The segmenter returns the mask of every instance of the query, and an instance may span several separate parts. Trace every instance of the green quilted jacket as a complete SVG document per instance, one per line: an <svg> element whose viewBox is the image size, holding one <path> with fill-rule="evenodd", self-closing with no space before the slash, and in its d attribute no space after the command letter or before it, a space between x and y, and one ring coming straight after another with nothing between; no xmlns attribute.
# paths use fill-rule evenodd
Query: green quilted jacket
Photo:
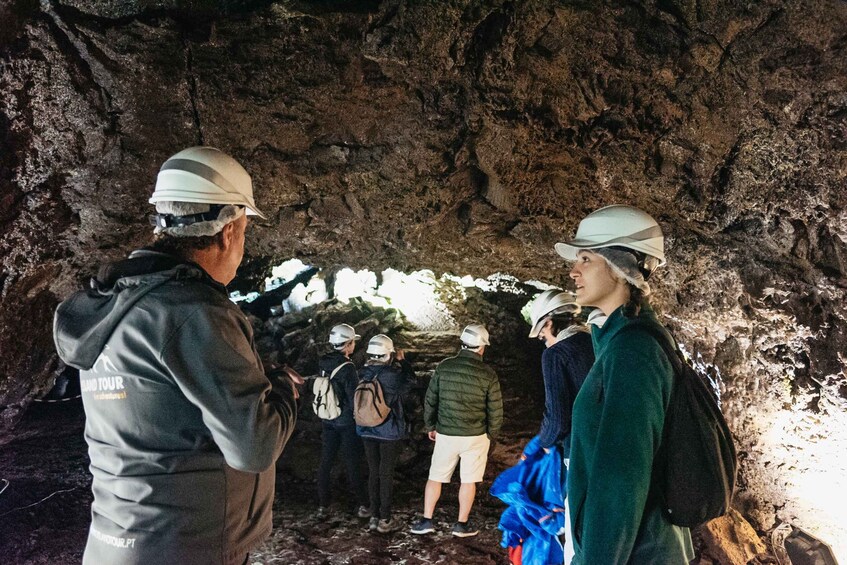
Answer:
<svg viewBox="0 0 847 565"><path fill-rule="evenodd" d="M483 362L480 355L468 350L461 350L456 356L444 360L437 367L429 384L426 395L424 419L426 431L436 430L440 434L452 436L473 436L488 434L492 439L497 436L502 425L503 413L501 392L498 378L493 369Z"/></svg>

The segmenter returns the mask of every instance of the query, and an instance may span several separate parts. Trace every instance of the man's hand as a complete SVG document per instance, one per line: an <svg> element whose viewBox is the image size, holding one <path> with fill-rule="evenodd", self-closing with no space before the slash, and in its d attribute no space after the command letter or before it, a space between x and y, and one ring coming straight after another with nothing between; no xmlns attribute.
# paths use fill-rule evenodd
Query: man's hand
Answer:
<svg viewBox="0 0 847 565"><path fill-rule="evenodd" d="M305 379L295 370L291 366L286 365L281 368L288 376L294 384L301 385L305 383Z"/></svg>
<svg viewBox="0 0 847 565"><path fill-rule="evenodd" d="M282 371L287 375L290 381L293 392L294 398L295 400L299 399L299 392L298 385L302 385L305 383L305 379L296 371L292 368L287 365L282 367Z"/></svg>
<svg viewBox="0 0 847 565"><path fill-rule="evenodd" d="M273 382L276 379L280 384L286 380L289 382L295 400L299 399L299 391L297 387L305 383L305 379L296 371L287 365L280 367L275 367L269 370L267 374L268 378Z"/></svg>
<svg viewBox="0 0 847 565"><path fill-rule="evenodd" d="M428 436L431 441L436 441L437 432L434 430L429 432L428 431Z"/></svg>

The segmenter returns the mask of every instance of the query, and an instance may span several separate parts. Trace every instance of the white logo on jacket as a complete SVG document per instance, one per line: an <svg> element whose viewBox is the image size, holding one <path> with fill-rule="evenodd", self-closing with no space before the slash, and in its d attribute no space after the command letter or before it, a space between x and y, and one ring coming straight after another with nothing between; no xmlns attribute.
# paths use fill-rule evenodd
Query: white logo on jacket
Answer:
<svg viewBox="0 0 847 565"><path fill-rule="evenodd" d="M80 383L82 393L88 392L93 393L96 400L121 400L126 398L127 394L124 390L124 376L114 375L117 371L117 367L107 354L109 347L107 345L98 357L90 370L82 373ZM98 373L112 374L109 376L97 376Z"/></svg>

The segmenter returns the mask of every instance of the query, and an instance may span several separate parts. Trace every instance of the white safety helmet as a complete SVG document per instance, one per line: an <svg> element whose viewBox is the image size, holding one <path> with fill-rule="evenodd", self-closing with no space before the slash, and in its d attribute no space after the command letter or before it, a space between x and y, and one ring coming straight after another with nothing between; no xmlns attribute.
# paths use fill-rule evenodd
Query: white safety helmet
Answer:
<svg viewBox="0 0 847 565"><path fill-rule="evenodd" d="M347 324L338 324L331 329L329 336L329 343L336 348L341 348L349 342L353 340L357 340L362 337L356 333L354 328Z"/></svg>
<svg viewBox="0 0 847 565"><path fill-rule="evenodd" d="M576 314L580 313L581 308L576 302L576 295L570 292L554 289L550 289L540 294L534 301L531 308L531 318L532 328L529 334L529 338L536 338L539 334L548 316L558 314L569 313Z"/></svg>
<svg viewBox="0 0 847 565"><path fill-rule="evenodd" d="M555 244L555 250L564 258L571 261L576 260L579 251L585 249L595 249L609 247L621 247L642 253L659 261L659 266L665 264L664 239L661 228L651 216L637 208L624 205L611 205L592 212L580 222L575 238L571 241Z"/></svg>
<svg viewBox="0 0 847 565"><path fill-rule="evenodd" d="M257 208L254 201L252 181L250 175L236 160L219 150L211 147L197 146L180 151L165 161L158 174L154 192L149 201L153 204L163 201L245 206L248 215L256 215L267 220L265 215Z"/></svg>
<svg viewBox="0 0 847 565"><path fill-rule="evenodd" d="M393 341L387 335L379 334L371 338L368 343L367 352L368 355L387 356L394 352L394 348Z"/></svg>
<svg viewBox="0 0 847 565"><path fill-rule="evenodd" d="M470 348L478 348L482 346L490 345L489 340L489 334L486 328L480 324L470 324L464 328L460 336L460 339L463 344Z"/></svg>

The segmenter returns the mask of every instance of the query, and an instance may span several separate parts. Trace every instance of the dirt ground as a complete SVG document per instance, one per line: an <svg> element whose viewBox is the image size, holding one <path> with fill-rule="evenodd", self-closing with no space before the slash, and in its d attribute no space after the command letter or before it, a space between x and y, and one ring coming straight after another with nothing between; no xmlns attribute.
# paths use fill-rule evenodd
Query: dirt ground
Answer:
<svg viewBox="0 0 847 565"><path fill-rule="evenodd" d="M487 494L492 478L513 462L531 434L527 427L526 419L516 419L504 429L510 443L496 445L485 479L479 490L473 516L482 531L478 537L463 539L453 538L450 532L457 510L456 485L446 487L436 514L437 534L417 537L405 530L386 535L368 533L366 521L345 512L343 499L326 520L315 519L316 484L311 478L299 479L287 470L290 466L284 453L279 466L273 535L251 555L251 563L272 564L421 564L425 563L508 564L505 550L499 546L501 536L497 525L503 505ZM0 448L0 478L9 482L0 499L0 552L4 564L64 564L81 562L90 519L91 494L87 450L83 436L84 416L79 399L59 404L35 404L16 430L16 439ZM399 465L396 477L395 514L406 524L410 524L420 510L427 468L420 457L408 457ZM415 441L406 446L407 454L415 451ZM291 441L302 441L302 433ZM337 488L343 489L340 475Z"/></svg>
<svg viewBox="0 0 847 565"><path fill-rule="evenodd" d="M487 493L493 479L514 462L537 429L541 408L532 401L538 391L512 388L505 382L507 417L501 438L491 454L484 482L480 485L472 517L481 530L478 537L459 539L449 535L458 509L456 485L446 486L435 515L437 533L426 536L411 535L406 528L386 536L368 532L367 522L350 514L339 463L335 465L335 487L340 497L327 518L320 520L315 517L317 495L313 469L317 465L319 440L314 423L303 417L278 464L273 535L250 555L250 564L318 565L447 564L509 564L497 525L504 505ZM90 521L91 487L86 444L83 437L84 415L79 399L59 404L34 404L16 430L16 438L0 448L0 562L4 565L61 565L81 562ZM428 466L429 443L423 437L408 440L396 472L394 514L407 526L417 517L421 507ZM698 556L692 563L699 565L713 565L723 560L710 556L695 532L695 545ZM776 563L769 554L759 556L750 563Z"/></svg>

